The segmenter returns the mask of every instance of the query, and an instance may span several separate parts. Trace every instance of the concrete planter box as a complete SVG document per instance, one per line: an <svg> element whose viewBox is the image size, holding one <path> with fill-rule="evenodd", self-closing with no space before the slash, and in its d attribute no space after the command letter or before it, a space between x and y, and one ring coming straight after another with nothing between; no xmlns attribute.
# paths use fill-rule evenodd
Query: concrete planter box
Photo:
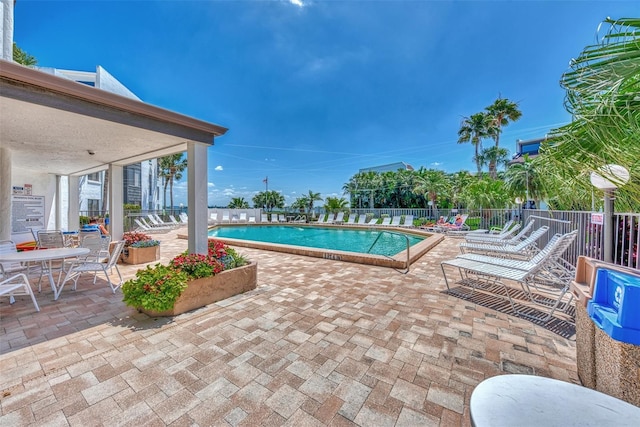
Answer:
<svg viewBox="0 0 640 427"><path fill-rule="evenodd" d="M255 289L257 285L257 262L252 262L245 266L225 271L214 276L193 280L189 282L187 287L175 302L173 309L160 312L153 311L153 310L140 309L138 310L152 317L167 316L175 316L225 299L233 296L239 294Z"/></svg>
<svg viewBox="0 0 640 427"><path fill-rule="evenodd" d="M128 247L123 250L121 257L121 262L128 264L139 264L148 263L156 261L160 259L160 246L138 248L132 247Z"/></svg>

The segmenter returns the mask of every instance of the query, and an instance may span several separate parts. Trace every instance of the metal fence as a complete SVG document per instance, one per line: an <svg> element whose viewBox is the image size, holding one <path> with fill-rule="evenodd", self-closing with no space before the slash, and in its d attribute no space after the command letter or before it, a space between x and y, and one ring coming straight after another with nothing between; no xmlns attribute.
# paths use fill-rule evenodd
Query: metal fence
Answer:
<svg viewBox="0 0 640 427"><path fill-rule="evenodd" d="M549 233L538 242L540 246L544 246L555 233L564 233L577 229L578 235L574 244L568 249L563 258L572 265L576 265L578 256L584 255L604 261L604 242L603 225L591 223L591 211L557 211L518 209L507 210L503 209L455 210L417 209L352 209L351 213L362 214L368 214L373 217L407 215L413 215L420 222L435 221L439 215L450 216L458 213L470 215L465 223L472 229L491 229L491 227L501 227L507 220L512 219L525 223L530 219L534 220L538 226L545 225L549 227ZM640 262L638 252L640 245L640 234L639 229L640 213L618 213L613 215L614 230L613 235L613 263L640 270Z"/></svg>

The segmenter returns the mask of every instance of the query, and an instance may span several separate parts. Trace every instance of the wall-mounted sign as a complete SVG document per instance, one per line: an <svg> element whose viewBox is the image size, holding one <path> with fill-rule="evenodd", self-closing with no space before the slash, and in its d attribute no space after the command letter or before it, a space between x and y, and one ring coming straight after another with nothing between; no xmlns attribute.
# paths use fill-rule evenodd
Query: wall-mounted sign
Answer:
<svg viewBox="0 0 640 427"><path fill-rule="evenodd" d="M30 232L31 227L36 230L45 228L45 196L21 195L12 195L12 232L17 233Z"/></svg>
<svg viewBox="0 0 640 427"><path fill-rule="evenodd" d="M23 195L24 193L24 187L22 186L12 186L12 194L15 195Z"/></svg>
<svg viewBox="0 0 640 427"><path fill-rule="evenodd" d="M599 225L603 225L604 223L604 214L602 213L591 213L591 224Z"/></svg>

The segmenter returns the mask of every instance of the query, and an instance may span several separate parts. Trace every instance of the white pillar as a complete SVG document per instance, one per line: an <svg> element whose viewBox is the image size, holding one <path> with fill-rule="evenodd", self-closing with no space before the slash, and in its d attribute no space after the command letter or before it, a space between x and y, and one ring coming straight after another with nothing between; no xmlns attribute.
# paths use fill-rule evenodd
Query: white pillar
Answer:
<svg viewBox="0 0 640 427"><path fill-rule="evenodd" d="M192 142L188 142L187 155L188 207L188 253L206 254L208 250L208 204L207 153L208 145Z"/></svg>
<svg viewBox="0 0 640 427"><path fill-rule="evenodd" d="M69 176L67 181L68 185L68 230L77 230L80 228L79 219L79 176Z"/></svg>
<svg viewBox="0 0 640 427"><path fill-rule="evenodd" d="M13 61L13 44L14 22L14 13L13 8L14 0L3 0L0 4L0 16L2 20L0 23L0 33L2 37L0 40L0 50L1 58L8 61Z"/></svg>
<svg viewBox="0 0 640 427"><path fill-rule="evenodd" d="M123 194L123 167L118 165L111 164L109 167L109 222L110 234L113 241L122 239L124 232Z"/></svg>
<svg viewBox="0 0 640 427"><path fill-rule="evenodd" d="M11 159L12 154L10 150L6 148L0 148L0 240L11 240L12 222L11 213L12 215L12 183L11 174L12 170Z"/></svg>

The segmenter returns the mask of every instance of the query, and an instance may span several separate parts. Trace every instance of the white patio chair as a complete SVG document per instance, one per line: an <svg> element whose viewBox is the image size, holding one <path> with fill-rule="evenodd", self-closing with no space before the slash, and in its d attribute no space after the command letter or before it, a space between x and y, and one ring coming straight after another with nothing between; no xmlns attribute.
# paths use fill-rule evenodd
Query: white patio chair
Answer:
<svg viewBox="0 0 640 427"><path fill-rule="evenodd" d="M279 222L277 214L273 214L272 212L271 217L271 222L273 223L277 223Z"/></svg>
<svg viewBox="0 0 640 427"><path fill-rule="evenodd" d="M9 275L20 272L28 271L29 267L18 262L2 262L0 265L0 278L8 277ZM17 253L17 249L15 243L10 240L2 240L0 243L0 254L4 254Z"/></svg>
<svg viewBox="0 0 640 427"><path fill-rule="evenodd" d="M394 226L400 226L401 218L403 218L399 215L395 216L394 215L389 225Z"/></svg>
<svg viewBox="0 0 640 427"><path fill-rule="evenodd" d="M511 227L514 226L514 222L516 222L512 219L510 219L501 227L496 226L492 226L489 230L489 234L499 234L503 232L510 231Z"/></svg>
<svg viewBox="0 0 640 427"><path fill-rule="evenodd" d="M355 220L356 216L355 214L350 214L347 221L343 224L348 225L354 225L356 224Z"/></svg>
<svg viewBox="0 0 640 427"><path fill-rule="evenodd" d="M247 222L247 213L245 212L241 212L239 215L238 221L242 223L243 223ZM254 217L254 221L255 223L255 219Z"/></svg>
<svg viewBox="0 0 640 427"><path fill-rule="evenodd" d="M382 226L389 225L391 224L391 217L383 217L382 220L381 224L378 225Z"/></svg>
<svg viewBox="0 0 640 427"><path fill-rule="evenodd" d="M68 281L73 281L73 289L76 290L78 280L83 273L96 273L103 272L113 294L122 285L123 279L117 265L117 262L124 247L125 240L115 242L109 257L106 262L99 262L91 260L78 260L72 264L67 271L65 277L58 290L58 297ZM120 280L116 283L112 282L108 272L108 271L114 267ZM94 278L94 285L95 283L95 276Z"/></svg>
<svg viewBox="0 0 640 427"><path fill-rule="evenodd" d="M507 244L516 244L526 238L527 236L532 230L536 220L532 219L527 222L527 224L521 229L521 224L517 224L510 229L502 233L496 234L469 234L464 237L467 242L478 242L476 243L501 241ZM516 230L519 233L515 234Z"/></svg>
<svg viewBox="0 0 640 427"><path fill-rule="evenodd" d="M264 223L265 223L269 222L268 217L268 215L263 213L262 215L261 213L261 221L259 222Z"/></svg>
<svg viewBox="0 0 640 427"><path fill-rule="evenodd" d="M286 223L287 221L286 216L283 214L278 214L278 222L283 223L283 222Z"/></svg>
<svg viewBox="0 0 640 427"><path fill-rule="evenodd" d="M221 222L224 223L229 223L230 221L230 215L229 211L224 211L222 215L222 219Z"/></svg>
<svg viewBox="0 0 640 427"><path fill-rule="evenodd" d="M405 227L409 228L410 227L414 227L413 220L414 222L414 215L405 215L405 218L403 224L400 225L401 227Z"/></svg>
<svg viewBox="0 0 640 427"><path fill-rule="evenodd" d="M10 277L6 277L0 281L0 296L9 295L10 304L15 303L15 296L20 295L29 295L35 307L36 311L40 311L39 307L32 289L27 277L24 273L18 273Z"/></svg>
<svg viewBox="0 0 640 427"><path fill-rule="evenodd" d="M249 223L255 224L256 222L256 217L254 216L249 216L248 220L248 224Z"/></svg>
<svg viewBox="0 0 640 427"><path fill-rule="evenodd" d="M358 217L358 221L357 219L356 225L367 225L366 222L367 215L365 214L359 214Z"/></svg>

